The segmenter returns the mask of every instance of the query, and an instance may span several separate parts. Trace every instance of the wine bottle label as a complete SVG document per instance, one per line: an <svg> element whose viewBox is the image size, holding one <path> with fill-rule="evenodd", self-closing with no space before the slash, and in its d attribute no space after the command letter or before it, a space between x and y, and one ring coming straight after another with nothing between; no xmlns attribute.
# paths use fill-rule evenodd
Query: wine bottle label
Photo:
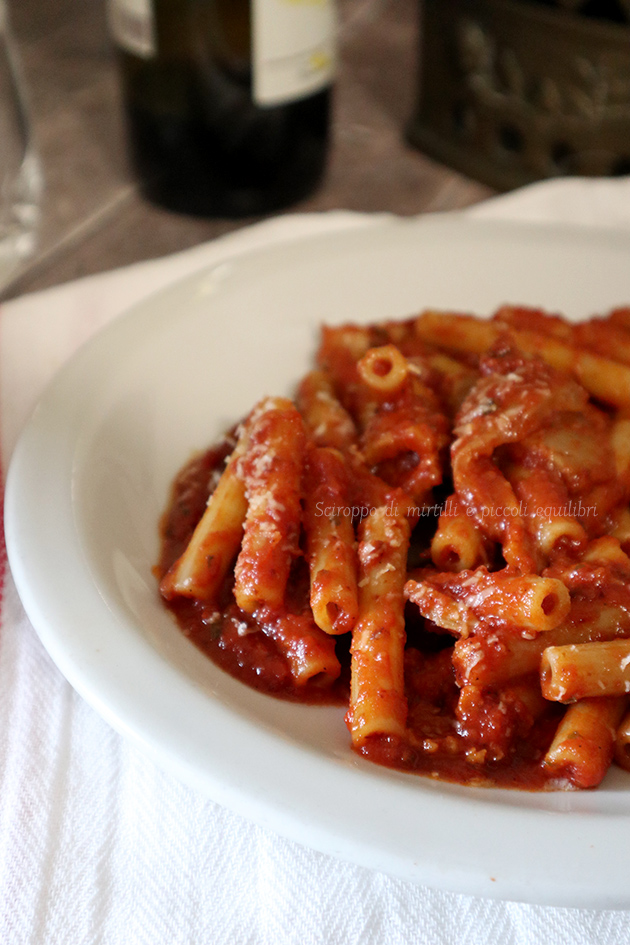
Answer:
<svg viewBox="0 0 630 945"><path fill-rule="evenodd" d="M142 58L149 58L155 55L157 50L154 16L152 0L109 0L108 11L110 30L114 41L123 49Z"/></svg>
<svg viewBox="0 0 630 945"><path fill-rule="evenodd" d="M253 94L255 102L261 106L281 104L319 91L331 82L335 66L335 19L334 0L252 0Z"/></svg>

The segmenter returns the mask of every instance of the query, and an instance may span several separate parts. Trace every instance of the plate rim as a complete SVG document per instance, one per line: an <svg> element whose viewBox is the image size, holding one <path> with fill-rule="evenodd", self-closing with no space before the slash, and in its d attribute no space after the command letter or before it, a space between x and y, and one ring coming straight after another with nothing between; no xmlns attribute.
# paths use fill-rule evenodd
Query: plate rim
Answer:
<svg viewBox="0 0 630 945"><path fill-rule="evenodd" d="M50 655L74 688L120 733L134 740L162 766L176 773L184 781L208 795L208 777L202 778L183 758L178 759L129 722L96 692L64 649L62 642L50 630L50 621L37 604L24 563L27 558L19 537L19 510L24 507L24 497L20 493L25 466L30 462L39 417L72 382L73 373L104 345L103 338L114 339L133 322L139 324L151 316L151 309L171 297L177 297L217 268L213 263L137 303L86 342L66 363L49 384L21 435L10 462L5 491L5 530L8 559L16 585L30 619ZM440 872L438 864L416 864L414 869L405 868L382 851L379 865L364 844L357 842L352 855L342 852L335 830L320 823L319 842L314 843L298 812L284 802L276 811L268 798L253 803L247 790L242 795L230 793L239 786L214 783L211 796L247 817L272 828L276 832L327 853L418 882L468 894L553 905L580 905L589 901L587 889L567 889L547 895L544 889L533 886L526 889L505 881L492 888L487 878L475 877L464 869ZM500 221L479 220L463 215L448 214L439 219L403 220L385 220L372 227L320 234L301 238L290 252L301 254L316 251L318 246L331 246L373 237L393 227L396 232L447 232L453 227L483 233L512 232L539 238L569 239L588 244L595 242L625 242L630 259L630 235L611 230ZM287 252L285 243L259 249L252 249L229 261L240 268L263 265L266 259ZM589 898L594 903L607 902L606 908L630 906L630 893L619 899L619 890L610 890L608 897ZM494 815L504 829L509 829L508 805ZM360 779L380 783L383 777L372 776L361 768ZM524 815L525 819L538 818L540 812L533 810ZM583 828L589 827L589 814L583 814L581 821ZM464 807L470 808L469 796L463 800ZM434 803L434 808L454 806ZM436 884L433 869L440 875ZM406 776L416 781L417 775ZM442 795L434 793L431 800Z"/></svg>

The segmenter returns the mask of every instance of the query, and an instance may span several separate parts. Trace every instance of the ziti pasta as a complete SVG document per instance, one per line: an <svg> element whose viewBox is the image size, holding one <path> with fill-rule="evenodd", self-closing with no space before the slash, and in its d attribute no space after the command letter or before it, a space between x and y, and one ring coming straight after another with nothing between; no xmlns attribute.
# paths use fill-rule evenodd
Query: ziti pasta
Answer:
<svg viewBox="0 0 630 945"><path fill-rule="evenodd" d="M628 307L577 325L538 309L503 306L488 320L461 313L428 311L405 321L323 328L314 368L301 380L294 400L269 395L223 441L190 461L178 475L162 525L162 549L157 571L162 597L186 635L219 665L250 686L289 700L345 703L350 742L356 751L380 764L458 782L537 789L577 789L597 786L613 761L630 771L630 312Z"/></svg>

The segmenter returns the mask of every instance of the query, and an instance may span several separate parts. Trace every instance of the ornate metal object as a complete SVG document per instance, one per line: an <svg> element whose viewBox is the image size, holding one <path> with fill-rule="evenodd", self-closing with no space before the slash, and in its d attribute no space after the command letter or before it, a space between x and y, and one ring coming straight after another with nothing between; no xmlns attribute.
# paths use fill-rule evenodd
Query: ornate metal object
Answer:
<svg viewBox="0 0 630 945"><path fill-rule="evenodd" d="M426 153L497 188L508 189L538 179L566 174L615 175L630 173L630 0L545 0L423 0L420 90L417 113L409 129L409 139ZM618 23L597 18L605 9Z"/></svg>

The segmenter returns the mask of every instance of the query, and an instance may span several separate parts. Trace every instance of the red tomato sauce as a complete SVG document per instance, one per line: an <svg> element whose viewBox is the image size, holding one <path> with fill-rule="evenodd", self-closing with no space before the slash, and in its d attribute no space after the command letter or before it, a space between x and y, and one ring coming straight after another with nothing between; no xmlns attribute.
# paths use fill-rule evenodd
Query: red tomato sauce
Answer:
<svg viewBox="0 0 630 945"><path fill-rule="evenodd" d="M475 745L466 738L468 719L455 714L459 693L451 660L453 640L449 634L430 627L408 605L405 668L409 739L374 737L368 740L361 753L375 763L448 781L477 785L510 787L533 790L545 788L547 779L541 763L564 708L551 704L518 743L518 750L495 759L496 747L509 742L526 709L515 699L484 706L484 731L479 731L479 713L473 713ZM265 623L238 609L233 597L233 574L228 574L219 601L211 604L181 597L164 602L185 635L220 668L252 688L278 698L314 704L347 705L349 695L350 633L336 637L336 652L343 670L337 680L315 678L297 687L286 659L265 629ZM155 571L159 580L183 552L234 443L229 439L195 458L182 469L174 484L171 500L161 524L161 555ZM298 559L291 574L288 610L297 614L308 608L308 576L304 559ZM412 544L410 558L416 562L422 558L427 536ZM417 531L426 530L426 523L420 522ZM487 741L487 751L478 746Z"/></svg>

